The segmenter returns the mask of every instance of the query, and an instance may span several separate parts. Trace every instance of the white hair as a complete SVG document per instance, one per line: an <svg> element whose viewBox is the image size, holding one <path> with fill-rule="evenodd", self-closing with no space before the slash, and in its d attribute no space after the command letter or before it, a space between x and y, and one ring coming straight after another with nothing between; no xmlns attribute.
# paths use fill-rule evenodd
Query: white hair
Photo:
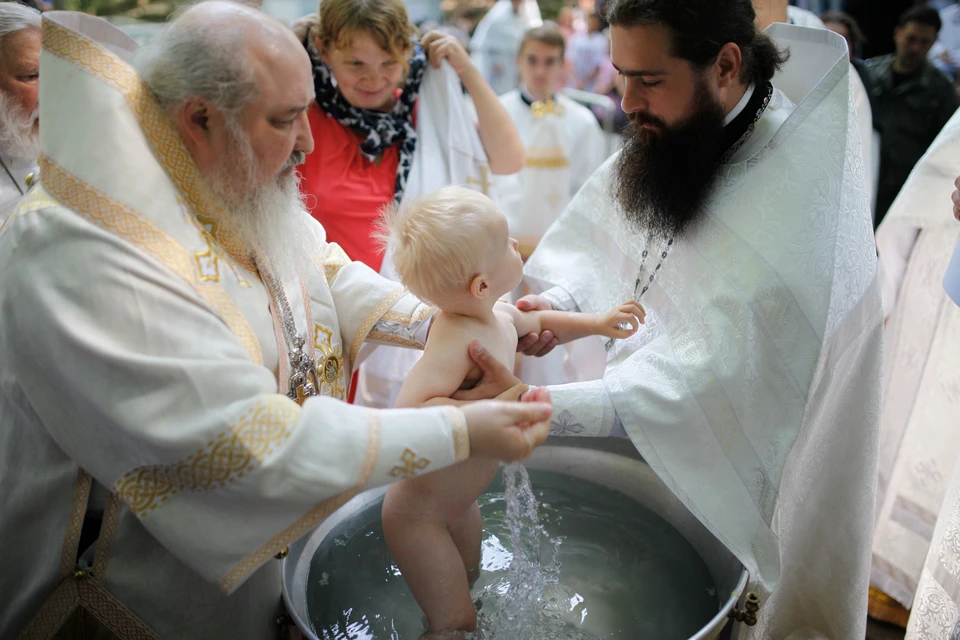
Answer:
<svg viewBox="0 0 960 640"><path fill-rule="evenodd" d="M155 96L162 108L169 110L180 106L190 97L202 98L229 116L236 116L243 108L257 99L259 95L255 74L250 63L243 30L230 22L219 24L195 20L175 20L159 38L137 52L134 58L134 65Z"/></svg>
<svg viewBox="0 0 960 640"><path fill-rule="evenodd" d="M41 29L41 15L39 11L16 2L2 2L0 5L0 41L8 35L27 29Z"/></svg>

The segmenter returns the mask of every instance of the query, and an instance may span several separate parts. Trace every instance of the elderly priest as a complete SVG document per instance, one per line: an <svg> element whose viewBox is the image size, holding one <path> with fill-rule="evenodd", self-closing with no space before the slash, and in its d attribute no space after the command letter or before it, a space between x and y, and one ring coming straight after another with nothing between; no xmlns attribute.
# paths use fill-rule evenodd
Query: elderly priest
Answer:
<svg viewBox="0 0 960 640"><path fill-rule="evenodd" d="M343 403L362 342L387 338L396 326L412 333L432 311L360 263L351 263L300 206L294 168L313 147L306 111L314 97L309 59L292 32L253 8L210 1L188 9L149 50L136 53L135 44L102 20L79 14L50 13L43 17L41 183L24 198L0 236L0 540L7 552L0 582L0 637L98 637L196 639L274 639L281 589L277 554L361 490L453 464L471 455L518 459L547 436L549 404L488 403L381 412Z"/></svg>

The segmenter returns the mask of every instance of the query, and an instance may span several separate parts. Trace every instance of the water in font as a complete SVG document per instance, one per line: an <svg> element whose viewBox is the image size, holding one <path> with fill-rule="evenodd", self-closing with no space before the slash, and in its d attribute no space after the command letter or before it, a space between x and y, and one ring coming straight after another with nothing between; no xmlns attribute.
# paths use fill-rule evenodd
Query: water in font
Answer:
<svg viewBox="0 0 960 640"><path fill-rule="evenodd" d="M471 594L479 605L477 632L466 636L478 640L582 640L687 639L709 622L721 606L707 567L692 546L661 517L621 493L571 476L545 471L530 471L534 492L530 493L525 468L510 466L479 500L484 522L482 573ZM426 630L425 619L384 544L379 518L380 501L342 522L326 539L312 559L307 588L307 607L316 635L325 640L417 640Z"/></svg>

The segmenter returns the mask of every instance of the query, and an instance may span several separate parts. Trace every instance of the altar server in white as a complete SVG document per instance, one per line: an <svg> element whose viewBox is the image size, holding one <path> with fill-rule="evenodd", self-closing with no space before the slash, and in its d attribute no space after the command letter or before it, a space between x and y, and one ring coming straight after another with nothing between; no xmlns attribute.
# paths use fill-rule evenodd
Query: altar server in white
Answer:
<svg viewBox="0 0 960 640"><path fill-rule="evenodd" d="M526 149L526 164L521 172L495 179L500 203L509 221L511 233L520 242L521 254L527 258L545 231L560 214L579 189L606 158L606 141L595 115L588 109L561 93L565 45L562 33L554 25L545 25L527 31L522 38L517 57L521 84L518 88L502 96L501 101L518 129Z"/></svg>
<svg viewBox="0 0 960 640"><path fill-rule="evenodd" d="M543 24L537 0L498 0L476 27L470 42L470 50L475 63L488 83L499 96L516 88L519 80L516 62L517 48L524 33L529 29Z"/></svg>
<svg viewBox="0 0 960 640"><path fill-rule="evenodd" d="M526 31L519 47L517 61L521 82L520 87L502 96L501 101L516 125L526 148L526 165L520 173L494 178L500 203L509 220L511 232L520 244L521 255L527 259L543 235L584 183L607 157L606 139L593 112L562 94L565 43L562 33L554 25L545 25ZM584 344L573 342L541 358L525 357L518 362L517 375L530 384L555 384L595 378L602 370L603 352Z"/></svg>
<svg viewBox="0 0 960 640"><path fill-rule="evenodd" d="M524 270L531 282L546 290L523 305L597 311L633 295L648 309L646 324L633 338L611 342L602 380L553 387L553 433L560 435L626 435L679 499L744 563L761 604L758 625L738 631L745 638L860 638L864 637L876 484L882 356L882 317L872 225L844 39L831 32L778 24L759 34L750 0L618 0L610 10L613 61L625 78L623 106L631 121L622 151L595 173L543 239ZM496 392L515 381L487 363L488 374L474 395Z"/></svg>
<svg viewBox="0 0 960 640"><path fill-rule="evenodd" d="M294 168L313 147L306 111L314 97L308 56L291 31L253 8L211 1L189 9L145 52L104 21L82 14L48 13L43 20L41 183L24 198L0 235L0 540L8 551L0 584L0 638L75 637L103 626L117 638L274 639L282 610L279 553L361 490L450 465L470 455L521 458L546 435L549 405L492 403L411 411L377 411L343 403L362 342L392 340L398 332L420 341L431 309L324 240L324 230L302 210ZM510 426L531 419L540 425L526 431Z"/></svg>
<svg viewBox="0 0 960 640"><path fill-rule="evenodd" d="M937 517L960 452L960 434L957 430L960 394L960 310L948 297L941 282L960 238L960 226L947 214L955 177L960 174L960 113L950 119L912 173L877 231L877 246L884 275L883 298L887 322L885 333L884 400L882 414L879 485L880 506L874 543L872 585L907 609L911 609Z"/></svg>
<svg viewBox="0 0 960 640"><path fill-rule="evenodd" d="M0 226L5 221L20 198L24 195L37 172L37 158L39 154L39 115L37 105L40 49L40 13L34 9L15 2L0 3Z"/></svg>

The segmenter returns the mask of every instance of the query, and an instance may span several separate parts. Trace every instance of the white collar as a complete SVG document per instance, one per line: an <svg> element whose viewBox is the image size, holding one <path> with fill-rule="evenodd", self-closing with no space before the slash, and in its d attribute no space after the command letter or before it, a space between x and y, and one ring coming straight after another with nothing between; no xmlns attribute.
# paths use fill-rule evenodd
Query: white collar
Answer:
<svg viewBox="0 0 960 640"><path fill-rule="evenodd" d="M727 115L724 120L723 125L726 126L732 122L746 107L755 90L755 84L752 83L745 92L743 96L734 108Z"/></svg>

